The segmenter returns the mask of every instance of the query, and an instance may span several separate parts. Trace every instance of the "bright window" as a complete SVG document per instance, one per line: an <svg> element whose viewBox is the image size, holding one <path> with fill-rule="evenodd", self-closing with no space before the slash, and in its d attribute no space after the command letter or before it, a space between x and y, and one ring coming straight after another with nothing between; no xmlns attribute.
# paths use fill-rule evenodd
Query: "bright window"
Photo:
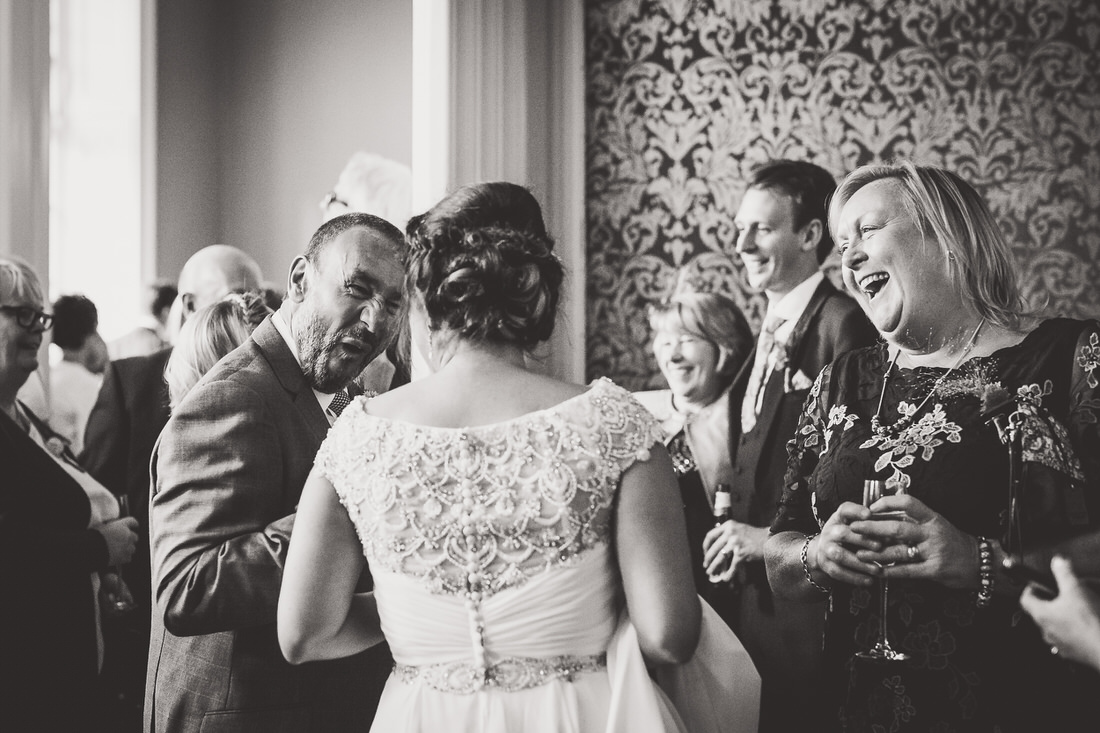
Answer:
<svg viewBox="0 0 1100 733"><path fill-rule="evenodd" d="M143 289L141 231L142 200L141 181L141 20L142 0L51 0L50 45L51 64L50 79L50 297L81 292L98 305L101 333L107 341L130 329L141 314Z"/></svg>

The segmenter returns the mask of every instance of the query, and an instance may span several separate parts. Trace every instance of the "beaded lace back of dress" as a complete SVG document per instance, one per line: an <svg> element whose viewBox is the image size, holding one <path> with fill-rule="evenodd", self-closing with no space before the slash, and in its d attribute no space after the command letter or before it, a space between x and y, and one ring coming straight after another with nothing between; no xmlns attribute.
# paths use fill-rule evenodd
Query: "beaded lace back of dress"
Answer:
<svg viewBox="0 0 1100 733"><path fill-rule="evenodd" d="M487 595L521 584L528 577L557 565L571 563L587 549L608 541L612 501L622 472L636 460L648 458L649 448L661 438L658 424L627 392L606 380L598 380L584 393L556 406L497 424L461 429L425 427L373 417L364 412L365 401L357 400L329 434L316 461L335 487L355 526L372 568L389 570L422 579L433 593L465 593L470 575L476 573Z"/></svg>

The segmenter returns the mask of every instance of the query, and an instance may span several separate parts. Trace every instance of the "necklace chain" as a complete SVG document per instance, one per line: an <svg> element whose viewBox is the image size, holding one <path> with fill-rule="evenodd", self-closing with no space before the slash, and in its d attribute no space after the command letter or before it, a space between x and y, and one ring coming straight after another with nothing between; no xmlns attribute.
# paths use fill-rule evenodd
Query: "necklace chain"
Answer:
<svg viewBox="0 0 1100 733"><path fill-rule="evenodd" d="M946 380L963 362L973 349L979 333L985 322L985 318L982 318L972 334L963 351L953 366L937 379L928 393L908 415L904 415L891 425L882 425L881 420L881 414L886 388L895 365L901 352L900 347L895 353L883 375L883 383L875 413L871 419L871 428L875 436L883 439L898 435L905 431L914 420L916 415L921 411Z"/></svg>

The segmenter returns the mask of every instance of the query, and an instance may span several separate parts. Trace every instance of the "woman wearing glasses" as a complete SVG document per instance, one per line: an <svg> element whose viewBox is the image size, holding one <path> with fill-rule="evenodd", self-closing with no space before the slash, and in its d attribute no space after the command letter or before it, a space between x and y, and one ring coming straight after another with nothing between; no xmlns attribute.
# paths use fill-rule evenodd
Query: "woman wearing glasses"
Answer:
<svg viewBox="0 0 1100 733"><path fill-rule="evenodd" d="M99 629L99 573L130 560L136 543L136 519L119 517L118 503L106 489L80 469L66 443L15 398L18 391L38 366L38 351L53 316L43 312L43 293L38 277L24 261L0 257L0 472L0 624L0 725L0 730L48 731L96 729L96 680L102 659L102 639Z"/></svg>

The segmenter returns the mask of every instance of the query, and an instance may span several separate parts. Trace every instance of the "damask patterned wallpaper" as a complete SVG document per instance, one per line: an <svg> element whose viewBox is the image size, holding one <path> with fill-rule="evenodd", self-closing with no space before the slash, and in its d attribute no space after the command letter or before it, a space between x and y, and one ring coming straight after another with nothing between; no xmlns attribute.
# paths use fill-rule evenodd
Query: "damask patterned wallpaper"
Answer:
<svg viewBox="0 0 1100 733"><path fill-rule="evenodd" d="M740 303L755 328L762 316L763 298L749 290L733 250L733 221L748 170L763 160L780 157L813 160L839 177L860 164L903 158L946 167L962 175L984 194L1014 247L1022 282L1033 303L1047 302L1052 313L1100 316L1100 3L1090 0L662 0L589 1L586 6L587 83L587 376L607 375L631 389L665 386L651 355L645 308L668 295L677 268L684 267Z"/></svg>

